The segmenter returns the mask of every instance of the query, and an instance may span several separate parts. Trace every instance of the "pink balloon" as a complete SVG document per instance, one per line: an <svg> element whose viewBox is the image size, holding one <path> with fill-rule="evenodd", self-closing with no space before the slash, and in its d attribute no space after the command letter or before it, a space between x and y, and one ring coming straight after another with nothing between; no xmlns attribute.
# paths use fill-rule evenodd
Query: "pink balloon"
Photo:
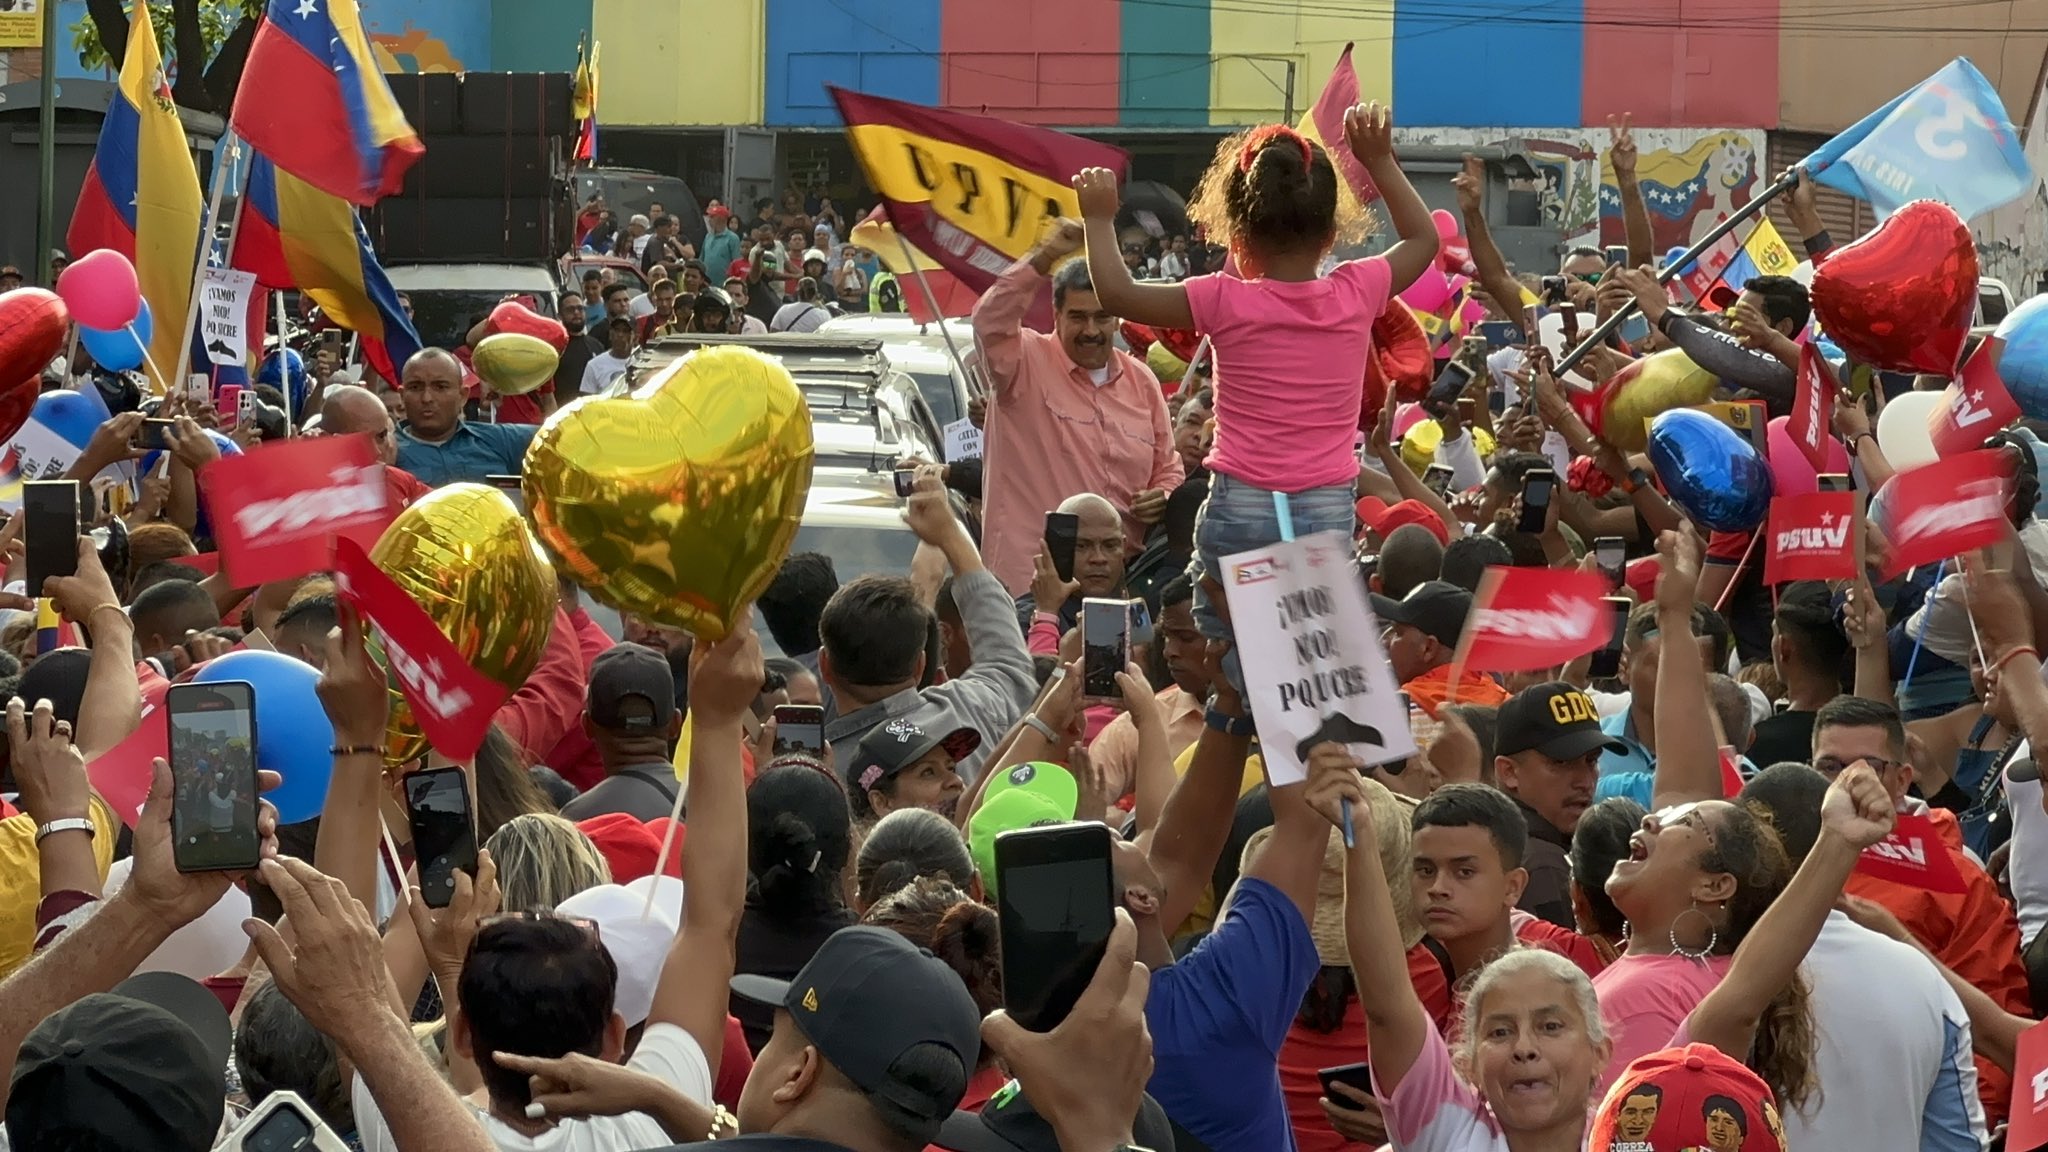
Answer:
<svg viewBox="0 0 2048 1152"><path fill-rule="evenodd" d="M1438 268L1432 267L1423 270L1415 282L1397 295L1399 299L1419 312L1434 313L1448 301L1453 290L1449 281Z"/></svg>
<svg viewBox="0 0 2048 1152"><path fill-rule="evenodd" d="M1432 216L1439 238L1448 241L1459 235L1460 223L1452 213L1444 209L1437 209L1432 212Z"/></svg>
<svg viewBox="0 0 2048 1152"><path fill-rule="evenodd" d="M71 313L71 318L81 326L106 331L118 331L134 321L140 310L140 292L135 268L127 257L112 249L96 249L70 263L60 276L56 289Z"/></svg>
<svg viewBox="0 0 2048 1152"><path fill-rule="evenodd" d="M1811 494L1817 491L1817 476L1807 457L1791 438L1787 429L1789 417L1776 417L1767 423L1767 462L1772 474L1774 496ZM1840 442L1832 437L1827 437L1827 472L1847 474L1850 470L1848 457Z"/></svg>

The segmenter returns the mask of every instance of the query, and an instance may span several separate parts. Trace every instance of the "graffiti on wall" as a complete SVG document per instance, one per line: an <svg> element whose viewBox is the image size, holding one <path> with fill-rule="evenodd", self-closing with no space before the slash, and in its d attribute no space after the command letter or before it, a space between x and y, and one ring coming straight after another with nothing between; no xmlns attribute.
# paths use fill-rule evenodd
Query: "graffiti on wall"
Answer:
<svg viewBox="0 0 2048 1152"><path fill-rule="evenodd" d="M1748 199L1760 183L1759 158L1764 154L1765 136L1761 130L1637 129L1638 175L1651 216L1658 250L1690 244ZM1543 226L1558 228L1567 244L1594 246L1622 241L1621 209L1610 166L1604 161L1610 138L1605 128L1551 129L1420 129L1402 134L1402 140L1441 146L1498 148L1525 156L1535 169L1535 178L1510 185L1515 191L1535 193Z"/></svg>
<svg viewBox="0 0 2048 1152"><path fill-rule="evenodd" d="M455 56L446 42L434 36L426 29L408 25L401 34L373 32L368 37L383 72L433 73L438 72L459 73L465 70L463 61Z"/></svg>

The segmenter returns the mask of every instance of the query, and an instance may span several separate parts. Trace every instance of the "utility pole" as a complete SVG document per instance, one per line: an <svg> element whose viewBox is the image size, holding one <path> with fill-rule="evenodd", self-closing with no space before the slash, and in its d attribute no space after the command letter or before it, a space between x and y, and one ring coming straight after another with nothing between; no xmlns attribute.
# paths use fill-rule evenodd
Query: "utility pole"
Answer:
<svg viewBox="0 0 2048 1152"><path fill-rule="evenodd" d="M41 12L42 26L39 143L39 184L37 230L39 283L53 288L50 253L56 243L54 228L57 69L58 5L54 0L43 0Z"/></svg>

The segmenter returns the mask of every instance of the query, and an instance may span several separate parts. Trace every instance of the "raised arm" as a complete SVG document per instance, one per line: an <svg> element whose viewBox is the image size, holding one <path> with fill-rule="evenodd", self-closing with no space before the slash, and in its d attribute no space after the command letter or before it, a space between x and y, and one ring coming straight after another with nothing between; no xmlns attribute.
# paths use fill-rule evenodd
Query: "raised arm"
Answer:
<svg viewBox="0 0 2048 1152"><path fill-rule="evenodd" d="M1384 1091L1391 1094L1409 1072L1420 1053L1432 1023L1415 992L1408 971L1407 960L1387 878L1382 867L1373 818L1355 767L1348 754L1324 755L1320 747L1311 755L1305 801L1332 824L1342 825L1342 805L1349 804L1354 835L1345 855L1345 938L1361 1006L1366 1017L1374 1077Z"/></svg>
<svg viewBox="0 0 2048 1152"><path fill-rule="evenodd" d="M1614 171L1617 190L1622 208L1630 267L1653 265L1657 262L1652 225L1637 175L1638 150L1632 135L1629 115L1625 114L1618 119L1609 117L1610 141L1609 159Z"/></svg>
<svg viewBox="0 0 2048 1152"><path fill-rule="evenodd" d="M1515 279L1493 237L1484 211L1485 161L1467 154L1463 159L1463 170L1451 180L1459 205L1467 243L1478 283L1505 316L1525 332L1534 331L1527 319L1521 284Z"/></svg>
<svg viewBox="0 0 2048 1152"><path fill-rule="evenodd" d="M1688 801L1724 799L1711 709L1701 706L1709 697L1704 667L1692 650L1692 617L1704 546L1688 523L1677 532L1660 532L1657 547L1663 567L1656 586L1657 621L1665 658L1659 658L1655 696L1656 760L1652 811Z"/></svg>
<svg viewBox="0 0 2048 1152"><path fill-rule="evenodd" d="M739 629L715 645L698 644L692 655L689 696L693 728L687 795L690 828L682 849L683 869L689 880L681 927L657 983L648 1022L678 1024L694 1038L715 1078L723 1045L736 938L746 893L748 816L741 758L742 716L750 711L764 678L763 655L749 616L742 614Z"/></svg>
<svg viewBox="0 0 2048 1152"><path fill-rule="evenodd" d="M85 627L90 638L91 652L88 675L80 705L75 739L80 751L88 761L115 747L139 726L142 709L134 664L132 620L124 612L91 538L80 536L76 570L73 576L49 578L41 594L53 597L62 615Z"/></svg>
<svg viewBox="0 0 2048 1152"><path fill-rule="evenodd" d="M1122 261L1114 220L1119 204L1116 175L1107 168L1092 167L1084 169L1072 179L1084 214L1089 275L1100 306L1115 315L1144 324L1177 329L1192 329L1195 324L1185 287L1178 283L1138 284Z"/></svg>
<svg viewBox="0 0 2048 1152"><path fill-rule="evenodd" d="M1010 400L1022 368L1023 322L1055 265L1083 247L1083 230L1079 221L1062 217L1025 257L1008 268L975 304L970 322L979 354L979 369L998 402Z"/></svg>
<svg viewBox="0 0 2048 1152"><path fill-rule="evenodd" d="M1209 885L1216 864L1229 837L1250 743L1250 734L1231 734L1206 724L1198 738L1190 766L1166 800L1148 858L1165 889L1159 913L1159 921L1170 932L1186 918ZM1226 720L1241 722L1249 717L1249 708L1222 674L1221 665L1228 644L1211 641L1204 663L1215 692L1209 709Z"/></svg>
<svg viewBox="0 0 2048 1152"><path fill-rule="evenodd" d="M1798 977L1798 968L1810 950L1864 848L1883 839L1892 828L1895 812L1890 796L1869 766L1860 762L1838 775L1822 801L1822 832L1790 882L1738 948L1726 976L1693 1010L1685 1026L1691 1040L1714 1045L1739 1060L1747 1058L1760 1020L1772 1000Z"/></svg>
<svg viewBox="0 0 2048 1152"><path fill-rule="evenodd" d="M1391 111L1376 101L1351 107L1345 115L1345 130L1348 147L1367 170L1381 194L1382 204L1399 239L1383 254L1392 269L1389 294L1398 293L1414 283L1435 261L1441 243L1430 210L1408 180L1395 157Z"/></svg>

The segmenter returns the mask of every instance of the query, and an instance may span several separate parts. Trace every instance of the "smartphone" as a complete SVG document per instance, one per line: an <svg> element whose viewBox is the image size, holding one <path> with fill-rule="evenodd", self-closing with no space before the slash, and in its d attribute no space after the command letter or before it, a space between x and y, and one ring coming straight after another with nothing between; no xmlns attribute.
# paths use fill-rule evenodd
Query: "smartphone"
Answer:
<svg viewBox="0 0 2048 1152"><path fill-rule="evenodd" d="M223 1142L216 1146L215 1152L346 1152L348 1147L303 1099L290 1089L273 1090Z"/></svg>
<svg viewBox="0 0 2048 1152"><path fill-rule="evenodd" d="M1521 492L1522 508L1520 520L1517 525L1517 531L1529 533L1541 533L1546 525L1548 509L1556 483L1555 472L1548 468L1531 469L1526 473Z"/></svg>
<svg viewBox="0 0 2048 1152"><path fill-rule="evenodd" d="M1047 557L1062 581L1074 580L1075 553L1078 539L1078 515L1053 512L1047 514L1044 535ZM1058 606L1041 606L1048 611L1056 611Z"/></svg>
<svg viewBox="0 0 2048 1152"><path fill-rule="evenodd" d="M253 685L239 681L171 684L165 699L169 731L169 761L173 775L173 851L176 870L186 873L252 869L259 863L260 849L257 818L256 722Z"/></svg>
<svg viewBox="0 0 2048 1152"><path fill-rule="evenodd" d="M1522 333L1518 326L1508 321L1485 321L1478 326L1478 331L1485 340L1489 348L1496 349L1513 346L1522 343Z"/></svg>
<svg viewBox="0 0 2048 1152"><path fill-rule="evenodd" d="M815 756L821 756L825 748L823 735L824 708L814 705L782 705L775 708L773 714L776 725L776 737L773 747L773 753L800 752Z"/></svg>
<svg viewBox="0 0 2048 1152"><path fill-rule="evenodd" d="M1542 302L1547 305L1555 306L1564 300L1566 289L1566 278L1561 275L1543 276L1540 282Z"/></svg>
<svg viewBox="0 0 2048 1152"><path fill-rule="evenodd" d="M223 384L215 394L214 398L217 414L222 421L231 421L240 413L239 398L245 388L240 384Z"/></svg>
<svg viewBox="0 0 2048 1152"><path fill-rule="evenodd" d="M71 480L27 481L23 486L23 506L27 588L32 596L42 596L45 581L50 577L75 575L77 568L78 539L82 527L79 483Z"/></svg>
<svg viewBox="0 0 2048 1152"><path fill-rule="evenodd" d="M1451 467L1439 464L1430 464L1422 479L1426 487L1440 497L1447 498L1454 473Z"/></svg>
<svg viewBox="0 0 2048 1152"><path fill-rule="evenodd" d="M1816 479L1817 490L1821 492L1846 492L1852 490L1853 482L1851 475L1838 473L1818 474Z"/></svg>
<svg viewBox="0 0 2048 1152"><path fill-rule="evenodd" d="M1454 358L1447 362L1427 394L1425 407L1438 409L1450 405L1470 383L1474 374L1471 368Z"/></svg>
<svg viewBox="0 0 2048 1152"><path fill-rule="evenodd" d="M208 404L212 399L210 378L205 374L195 373L188 376L186 395L188 404Z"/></svg>
<svg viewBox="0 0 2048 1152"><path fill-rule="evenodd" d="M1120 702L1123 693L1114 678L1129 664L1131 613L1128 600L1088 598L1083 601L1081 619L1081 635L1083 647L1083 697L1092 702Z"/></svg>
<svg viewBox="0 0 2048 1152"><path fill-rule="evenodd" d="M1610 588L1618 590L1624 585L1625 543L1620 537L1599 537L1594 540L1594 551L1597 568L1608 581Z"/></svg>
<svg viewBox="0 0 2048 1152"><path fill-rule="evenodd" d="M408 814L423 900L429 908L447 907L454 897L458 870L474 874L477 864L477 841L465 771L457 766L424 770L404 777Z"/></svg>
<svg viewBox="0 0 2048 1152"><path fill-rule="evenodd" d="M245 389L237 393L236 423L239 424L252 418L255 413L259 397L253 390Z"/></svg>
<svg viewBox="0 0 2048 1152"><path fill-rule="evenodd" d="M916 473L914 468L897 468L893 473L893 481L895 494L900 498L907 499L912 495L914 488Z"/></svg>
<svg viewBox="0 0 2048 1152"><path fill-rule="evenodd" d="M1588 669L1588 676L1596 679L1609 678L1619 675L1623 642L1627 621L1632 605L1626 597L1606 597L1602 600L1609 608L1612 621L1612 633L1606 645L1592 653Z"/></svg>
<svg viewBox="0 0 2048 1152"><path fill-rule="evenodd" d="M166 433L172 423L170 419L147 418L143 421L136 440L136 446L143 449L162 450L170 447Z"/></svg>
<svg viewBox="0 0 2048 1152"><path fill-rule="evenodd" d="M996 837L994 849L1001 960L1004 966L1004 1007L1024 1028L1042 1032L1053 1029L1066 1017L1094 976L1115 923L1116 900L1109 830L1104 824L1089 821L1005 831Z"/></svg>
<svg viewBox="0 0 2048 1152"><path fill-rule="evenodd" d="M515 474L489 474L484 478L489 485L503 490L518 491L522 486L522 477Z"/></svg>
<svg viewBox="0 0 2048 1152"><path fill-rule="evenodd" d="M1629 251L1627 245L1607 245L1604 250L1604 259L1609 266L1629 267Z"/></svg>
<svg viewBox="0 0 2048 1152"><path fill-rule="evenodd" d="M1369 1096L1373 1095L1369 1062L1354 1063L1319 1069L1317 1075L1323 1090L1323 1095L1333 1106L1347 1110L1360 1111L1365 1110L1350 1098L1331 1090L1331 1084L1343 1084Z"/></svg>

